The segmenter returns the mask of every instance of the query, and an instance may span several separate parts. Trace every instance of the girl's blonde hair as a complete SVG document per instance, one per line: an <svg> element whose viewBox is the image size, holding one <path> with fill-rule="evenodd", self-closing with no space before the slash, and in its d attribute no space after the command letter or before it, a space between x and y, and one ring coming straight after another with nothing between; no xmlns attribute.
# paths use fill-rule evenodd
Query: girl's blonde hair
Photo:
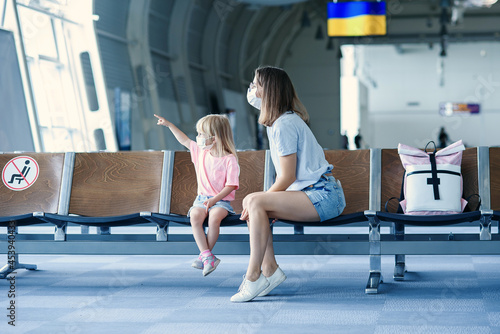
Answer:
<svg viewBox="0 0 500 334"><path fill-rule="evenodd" d="M262 100L261 111L258 122L266 126L270 126L283 114L288 111L295 111L307 124L309 120L309 116L307 110L297 96L295 89L288 75L283 69L270 66L263 66L254 70L258 85L262 87Z"/></svg>
<svg viewBox="0 0 500 334"><path fill-rule="evenodd" d="M209 136L217 137L214 147L218 156L224 156L232 153L237 160L236 148L234 143L232 130L229 121L228 117L224 115L212 114L202 117L196 124L196 129L199 133L203 133Z"/></svg>

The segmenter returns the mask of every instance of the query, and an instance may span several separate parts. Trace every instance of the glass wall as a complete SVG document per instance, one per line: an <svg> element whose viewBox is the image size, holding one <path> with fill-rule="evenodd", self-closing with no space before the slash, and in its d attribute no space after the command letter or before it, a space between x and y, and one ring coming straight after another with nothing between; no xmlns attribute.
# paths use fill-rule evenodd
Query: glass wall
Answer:
<svg viewBox="0 0 500 334"><path fill-rule="evenodd" d="M87 37L94 35L88 32L89 28L88 22L92 22L92 2L80 2L73 0L41 0L37 1L19 0L15 1L0 0L0 22L3 28L14 32L27 101L34 141L38 141L35 146L38 151L52 152L61 151L89 151L115 148L113 137L95 135L98 129L106 135L112 127L106 102L105 117L101 116L97 126L90 114L97 111L103 111L96 88L96 83L103 82L101 71L96 71L92 68L96 61L90 57L89 51L97 53L97 49L91 46L96 43ZM87 12L81 9L87 5Z"/></svg>

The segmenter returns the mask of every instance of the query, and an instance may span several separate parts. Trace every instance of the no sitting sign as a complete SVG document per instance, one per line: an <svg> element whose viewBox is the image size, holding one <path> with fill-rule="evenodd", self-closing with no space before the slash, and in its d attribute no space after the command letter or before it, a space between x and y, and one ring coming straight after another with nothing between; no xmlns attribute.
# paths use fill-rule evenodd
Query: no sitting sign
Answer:
<svg viewBox="0 0 500 334"><path fill-rule="evenodd" d="M35 159L28 156L20 156L10 160L4 167L2 173L2 180L4 185L8 188L15 191L21 191L26 189L33 185L37 179L39 174L39 166Z"/></svg>

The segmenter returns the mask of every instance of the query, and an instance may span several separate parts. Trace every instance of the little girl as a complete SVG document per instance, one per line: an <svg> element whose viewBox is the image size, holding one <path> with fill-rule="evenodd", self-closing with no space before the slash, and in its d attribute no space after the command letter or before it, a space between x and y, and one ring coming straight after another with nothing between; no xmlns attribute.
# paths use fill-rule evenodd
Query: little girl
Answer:
<svg viewBox="0 0 500 334"><path fill-rule="evenodd" d="M198 189L198 194L188 213L195 241L200 251L199 257L192 263L192 267L203 270L203 276L207 275L214 271L220 262L211 252L219 236L220 222L230 213L234 215L234 211L229 202L235 199L235 191L239 186L239 167L232 132L228 118L222 115L208 115L200 119L196 125L197 135L196 142L192 140L173 124L162 117L155 114L158 119L157 125L163 125L170 129L178 142L190 150L191 158L196 170ZM205 235L203 224L208 215L208 234Z"/></svg>

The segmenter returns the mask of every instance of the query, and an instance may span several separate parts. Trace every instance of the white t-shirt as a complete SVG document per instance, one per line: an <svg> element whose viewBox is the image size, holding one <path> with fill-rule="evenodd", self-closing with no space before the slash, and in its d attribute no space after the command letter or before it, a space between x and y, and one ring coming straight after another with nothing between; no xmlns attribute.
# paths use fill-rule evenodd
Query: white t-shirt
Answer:
<svg viewBox="0 0 500 334"><path fill-rule="evenodd" d="M301 190L306 187L317 182L321 176L323 174L334 167L325 159L324 152L310 129L304 121L295 112L287 112L278 118L271 127L267 127L267 131L270 147L271 157L278 176L282 174L279 162L279 157L296 153L297 157L296 180L289 186L287 190Z"/></svg>

